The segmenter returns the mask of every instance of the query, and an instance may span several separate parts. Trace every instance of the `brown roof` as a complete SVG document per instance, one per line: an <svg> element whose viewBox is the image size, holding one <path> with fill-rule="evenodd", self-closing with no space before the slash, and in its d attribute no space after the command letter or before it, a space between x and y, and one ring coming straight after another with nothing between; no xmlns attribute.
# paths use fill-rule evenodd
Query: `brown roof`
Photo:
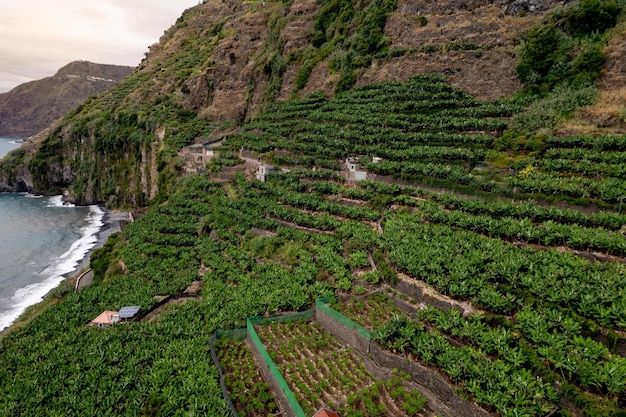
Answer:
<svg viewBox="0 0 626 417"><path fill-rule="evenodd" d="M313 417L341 417L336 412L328 410L324 408L323 408L316 412Z"/></svg>
<svg viewBox="0 0 626 417"><path fill-rule="evenodd" d="M91 324L112 324L118 320L113 321L113 316L118 316L118 312L114 311L109 311L107 310L102 313L93 320L92 320Z"/></svg>

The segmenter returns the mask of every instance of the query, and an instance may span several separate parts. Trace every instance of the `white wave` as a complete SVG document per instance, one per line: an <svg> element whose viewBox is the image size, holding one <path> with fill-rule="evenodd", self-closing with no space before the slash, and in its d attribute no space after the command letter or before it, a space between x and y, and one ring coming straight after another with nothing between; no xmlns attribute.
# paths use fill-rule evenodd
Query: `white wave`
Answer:
<svg viewBox="0 0 626 417"><path fill-rule="evenodd" d="M15 140L9 141L9 143L17 145L20 145L24 143L24 140L20 140L22 139L18 140Z"/></svg>
<svg viewBox="0 0 626 417"><path fill-rule="evenodd" d="M81 237L71 245L67 251L55 259L39 274L45 279L41 282L29 285L16 291L14 295L5 299L0 299L0 304L12 306L8 311L0 313L0 330L10 326L28 307L41 301L41 299L64 280L65 276L75 271L87 254L97 243L98 233L103 225L104 212L99 206L90 206L90 211L87 217L88 224L81 229Z"/></svg>
<svg viewBox="0 0 626 417"><path fill-rule="evenodd" d="M47 207L68 207L72 208L76 206L75 205L71 203L69 203L63 200L63 196L61 195L56 195L58 196L53 196L48 199L48 203Z"/></svg>

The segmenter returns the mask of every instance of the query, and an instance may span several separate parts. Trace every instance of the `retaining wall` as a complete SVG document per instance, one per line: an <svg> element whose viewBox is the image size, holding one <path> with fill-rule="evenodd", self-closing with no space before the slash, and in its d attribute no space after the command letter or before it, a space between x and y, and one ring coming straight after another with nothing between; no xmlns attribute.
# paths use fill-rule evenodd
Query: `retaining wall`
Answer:
<svg viewBox="0 0 626 417"><path fill-rule="evenodd" d="M328 311L329 307L321 308L319 299L316 310L316 320L335 337L367 357L371 358L378 366L390 369L396 368L411 375L413 381L429 390L436 396L448 407L460 417L492 417L492 415L475 404L464 399L455 394L453 389L444 378L434 371L404 357L393 354L383 350L366 335L359 331L358 324L347 325L331 317Z"/></svg>

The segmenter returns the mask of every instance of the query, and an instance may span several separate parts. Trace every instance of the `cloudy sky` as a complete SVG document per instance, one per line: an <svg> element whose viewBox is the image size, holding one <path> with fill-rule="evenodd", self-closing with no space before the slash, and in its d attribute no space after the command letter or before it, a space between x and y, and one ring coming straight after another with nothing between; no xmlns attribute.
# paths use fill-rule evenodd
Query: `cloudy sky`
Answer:
<svg viewBox="0 0 626 417"><path fill-rule="evenodd" d="M157 41L166 29L173 25L184 10L199 3L199 0L0 0L0 92L5 92L21 83L53 75L61 67L74 60L85 60L99 63L135 66L139 64L149 46Z"/></svg>

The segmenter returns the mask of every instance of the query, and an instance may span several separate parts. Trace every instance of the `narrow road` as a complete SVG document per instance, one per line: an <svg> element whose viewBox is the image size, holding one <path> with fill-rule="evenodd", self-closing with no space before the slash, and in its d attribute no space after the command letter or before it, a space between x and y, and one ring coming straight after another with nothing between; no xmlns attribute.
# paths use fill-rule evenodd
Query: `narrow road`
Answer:
<svg viewBox="0 0 626 417"><path fill-rule="evenodd" d="M89 258L93 250L100 248L105 244L110 235L119 231L121 231L123 225L131 221L130 213L126 212L106 212L104 220L104 225L98 233L98 239L95 245L85 257L77 268L77 271L85 270L89 268ZM76 285L75 290L78 291L92 283L93 279L93 272L90 270L80 277Z"/></svg>

